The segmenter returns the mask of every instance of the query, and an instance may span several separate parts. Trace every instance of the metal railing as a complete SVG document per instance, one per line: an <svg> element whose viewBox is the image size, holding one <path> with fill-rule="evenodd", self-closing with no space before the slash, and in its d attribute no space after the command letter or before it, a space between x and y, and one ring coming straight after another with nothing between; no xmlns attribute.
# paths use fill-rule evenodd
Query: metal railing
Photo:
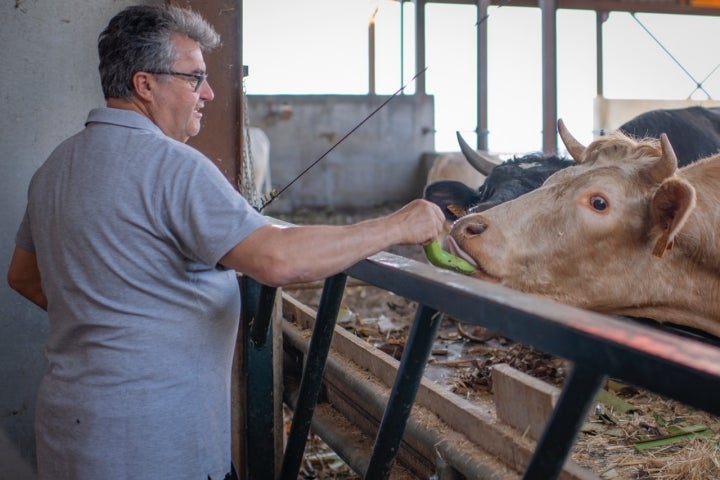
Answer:
<svg viewBox="0 0 720 480"><path fill-rule="evenodd" d="M573 362L573 368L565 382L559 399L523 475L524 479L554 479L559 475L596 394L608 375L714 414L720 414L720 348L703 340L675 333L659 327L582 310L439 269L404 257L382 252L325 281L305 364L292 424L279 477L274 468L274 451L271 429L272 368L267 339L273 333L269 326L275 290L261 285L248 278L243 278L244 318L250 321L246 347L247 369L247 461L248 479L297 479L313 413L321 387L324 369L346 280L350 276L417 302L418 307L364 477L373 480L388 478L440 323L439 311L465 323L483 326L499 335Z"/></svg>

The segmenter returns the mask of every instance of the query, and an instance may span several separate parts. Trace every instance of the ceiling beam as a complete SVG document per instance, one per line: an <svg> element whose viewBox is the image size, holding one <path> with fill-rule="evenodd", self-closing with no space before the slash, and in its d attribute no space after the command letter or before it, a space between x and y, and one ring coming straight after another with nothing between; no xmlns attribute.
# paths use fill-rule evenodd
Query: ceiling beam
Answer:
<svg viewBox="0 0 720 480"><path fill-rule="evenodd" d="M588 10L606 12L617 11L651 13L700 15L720 16L720 8L693 6L688 4L688 0L678 0L673 2L660 0L656 1L640 1L636 2L615 0L557 0L558 9ZM532 0L492 0L490 5L499 6L540 7L540 0ZM472 5L476 4L478 0L426 0L426 3L455 4L463 4Z"/></svg>

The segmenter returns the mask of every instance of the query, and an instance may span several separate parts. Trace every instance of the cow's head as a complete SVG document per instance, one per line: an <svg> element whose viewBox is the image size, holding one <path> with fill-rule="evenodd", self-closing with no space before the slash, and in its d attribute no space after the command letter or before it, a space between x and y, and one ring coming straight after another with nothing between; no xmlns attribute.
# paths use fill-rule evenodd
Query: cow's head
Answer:
<svg viewBox="0 0 720 480"><path fill-rule="evenodd" d="M611 312L630 300L627 292L650 286L648 277L656 274L664 261L657 258L669 249L695 205L695 191L689 183L675 176L677 161L667 138L637 141L619 133L599 139L585 147L571 136L560 120L559 130L566 147L577 164L554 174L538 189L481 213L467 215L453 224L446 247L478 265L478 277L531 293L539 294L582 307Z"/></svg>
<svg viewBox="0 0 720 480"><path fill-rule="evenodd" d="M658 236L652 253L661 258L667 249L671 248L674 238L688 218L690 211L695 207L695 192L693 187L685 181L672 176L678 168L677 158L666 134L661 134L660 138L661 154L657 160L649 163L647 168L640 170L640 174L649 176L653 183L659 183L659 187L653 192L649 208L651 219L650 225L652 230L650 237ZM558 120L558 129L562 140L574 160L580 164L585 163L599 155L614 155L613 150L618 149L617 156L621 159L634 156L625 150L628 146L612 142L596 142L591 144L591 148L586 148L572 136L565 126L562 120ZM636 148L641 151L645 149L642 144L637 144Z"/></svg>
<svg viewBox="0 0 720 480"><path fill-rule="evenodd" d="M462 152L469 165L486 176L485 181L475 189L456 181L440 181L427 184L422 197L440 206L449 221L453 221L467 213L477 213L516 198L539 187L552 174L575 163L572 159L538 153L532 153L515 157L499 164L496 158L482 151L476 151L471 148L458 132L457 137Z"/></svg>

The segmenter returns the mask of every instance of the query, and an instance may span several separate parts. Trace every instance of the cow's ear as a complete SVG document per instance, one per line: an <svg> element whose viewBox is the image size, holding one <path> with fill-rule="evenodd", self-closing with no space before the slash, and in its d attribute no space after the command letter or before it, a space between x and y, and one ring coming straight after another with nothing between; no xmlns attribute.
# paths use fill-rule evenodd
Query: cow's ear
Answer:
<svg viewBox="0 0 720 480"><path fill-rule="evenodd" d="M457 212L463 210L467 210L471 206L479 202L480 196L477 190L472 189L466 185L457 181L443 180L431 183L425 186L423 194L423 198L439 206L443 211L447 220L454 221L458 219Z"/></svg>
<svg viewBox="0 0 720 480"><path fill-rule="evenodd" d="M680 231L690 215L696 203L696 193L694 187L686 181L676 177L672 177L663 182L656 191L651 201L651 216L653 223L653 236L660 234L653 250L653 255L660 257L664 255L665 251L671 249L676 234Z"/></svg>

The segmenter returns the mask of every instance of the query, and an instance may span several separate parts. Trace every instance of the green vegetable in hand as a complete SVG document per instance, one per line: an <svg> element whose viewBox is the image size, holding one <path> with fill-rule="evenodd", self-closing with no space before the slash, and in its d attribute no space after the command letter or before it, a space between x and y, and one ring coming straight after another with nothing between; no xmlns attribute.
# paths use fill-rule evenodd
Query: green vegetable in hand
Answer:
<svg viewBox="0 0 720 480"><path fill-rule="evenodd" d="M437 241L434 241L424 246L424 252L430 263L438 267L456 271L456 272L464 274L469 274L475 271L475 267L468 262L442 249L440 245Z"/></svg>

